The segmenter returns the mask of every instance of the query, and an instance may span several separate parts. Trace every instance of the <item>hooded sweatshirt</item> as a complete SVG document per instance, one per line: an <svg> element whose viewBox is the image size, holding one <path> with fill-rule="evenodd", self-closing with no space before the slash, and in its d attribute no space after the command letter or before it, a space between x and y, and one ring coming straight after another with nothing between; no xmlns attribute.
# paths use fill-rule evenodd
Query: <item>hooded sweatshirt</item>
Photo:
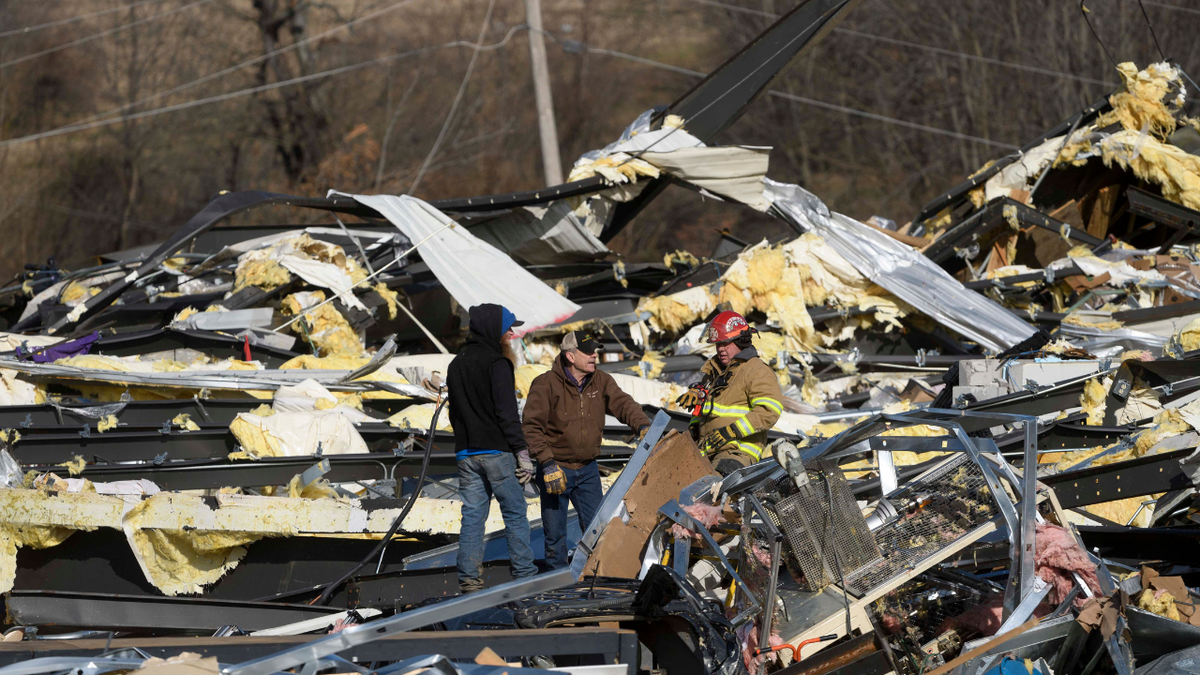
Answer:
<svg viewBox="0 0 1200 675"><path fill-rule="evenodd" d="M449 418L454 431L456 452L488 450L514 452L527 448L518 413L513 364L504 356L500 341L503 334L503 308L494 304L483 304L470 308L470 338L452 361L448 369Z"/></svg>

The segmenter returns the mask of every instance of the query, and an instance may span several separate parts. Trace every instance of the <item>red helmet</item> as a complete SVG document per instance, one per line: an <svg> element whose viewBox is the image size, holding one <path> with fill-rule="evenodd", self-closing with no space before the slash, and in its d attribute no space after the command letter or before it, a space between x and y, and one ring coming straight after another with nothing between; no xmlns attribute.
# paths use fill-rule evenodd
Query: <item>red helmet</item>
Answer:
<svg viewBox="0 0 1200 675"><path fill-rule="evenodd" d="M733 311L724 311L717 315L710 324L707 340L708 343L723 343L732 341L740 337L752 335L755 331L741 314Z"/></svg>

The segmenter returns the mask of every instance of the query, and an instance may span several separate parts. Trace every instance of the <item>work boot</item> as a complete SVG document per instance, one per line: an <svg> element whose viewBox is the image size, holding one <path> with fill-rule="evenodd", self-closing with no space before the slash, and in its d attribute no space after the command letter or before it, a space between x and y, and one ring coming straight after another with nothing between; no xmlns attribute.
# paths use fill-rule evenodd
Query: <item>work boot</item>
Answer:
<svg viewBox="0 0 1200 675"><path fill-rule="evenodd" d="M481 580L477 580L470 582L460 582L459 586L460 594L463 595L484 590L484 586Z"/></svg>

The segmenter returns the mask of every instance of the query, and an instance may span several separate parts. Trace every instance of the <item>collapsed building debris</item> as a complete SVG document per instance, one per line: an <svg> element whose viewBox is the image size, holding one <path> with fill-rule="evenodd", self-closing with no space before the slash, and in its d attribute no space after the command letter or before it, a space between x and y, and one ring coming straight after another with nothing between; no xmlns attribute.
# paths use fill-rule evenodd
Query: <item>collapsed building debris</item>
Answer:
<svg viewBox="0 0 1200 675"><path fill-rule="evenodd" d="M804 188L768 179L770 148L709 145L759 97L776 73L833 26L855 2L810 0L799 5L678 101L639 116L613 144L580 157L567 184L530 192L436 201L331 191L324 199L257 192L223 193L154 250L109 252L90 270L35 269L0 293L7 330L0 339L0 578L9 629L0 643L0 673L99 673L172 667L240 675L298 672L554 672L1007 674L1010 664L1041 675L1152 674L1181 671L1200 647L1196 557L1200 554L1200 122L1188 115L1190 77L1177 64L1119 65L1121 87L1010 155L993 160L903 224L838 215ZM513 580L499 509L492 509L484 539L484 591L458 596L454 565L461 504L444 382L464 334L468 307L500 302L522 319L514 345L518 399L555 360L563 333L591 329L607 349L601 366L654 420L641 440L610 419L598 457L606 494L591 522L569 515L570 567ZM755 324L754 344L782 387L781 412L759 462L718 475L687 432L692 413L676 403L715 349L703 339L711 318L732 309ZM712 253L665 251L663 263L624 263L605 244L670 182L777 217L793 236L755 244L726 235ZM328 212L334 223L308 227L224 224L234 214L268 204ZM526 495L534 551L544 548L536 495Z"/></svg>

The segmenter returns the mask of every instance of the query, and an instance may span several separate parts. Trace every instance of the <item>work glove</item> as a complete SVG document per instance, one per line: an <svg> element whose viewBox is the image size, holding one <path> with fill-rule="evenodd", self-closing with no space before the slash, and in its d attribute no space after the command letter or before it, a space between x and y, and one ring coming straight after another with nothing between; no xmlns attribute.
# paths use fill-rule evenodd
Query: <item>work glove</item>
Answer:
<svg viewBox="0 0 1200 675"><path fill-rule="evenodd" d="M734 440L742 437L742 435L735 425L730 425L716 430L708 434L703 440L700 446L701 451L706 453L717 450Z"/></svg>
<svg viewBox="0 0 1200 675"><path fill-rule="evenodd" d="M704 402L707 398L707 392L703 389L694 387L688 389L685 393L676 399L676 404L681 408L690 412L698 405Z"/></svg>
<svg viewBox="0 0 1200 675"><path fill-rule="evenodd" d="M543 476L543 480L547 494L561 494L565 492L567 485L565 473L558 466L555 461L552 460L542 463Z"/></svg>
<svg viewBox="0 0 1200 675"><path fill-rule="evenodd" d="M535 472L535 466L530 457L528 449L522 449L516 453L517 462L516 477L521 485L527 484L533 479Z"/></svg>
<svg viewBox="0 0 1200 675"><path fill-rule="evenodd" d="M649 428L648 426L643 426L629 436L623 439L626 444L635 445L640 444L644 439Z"/></svg>

